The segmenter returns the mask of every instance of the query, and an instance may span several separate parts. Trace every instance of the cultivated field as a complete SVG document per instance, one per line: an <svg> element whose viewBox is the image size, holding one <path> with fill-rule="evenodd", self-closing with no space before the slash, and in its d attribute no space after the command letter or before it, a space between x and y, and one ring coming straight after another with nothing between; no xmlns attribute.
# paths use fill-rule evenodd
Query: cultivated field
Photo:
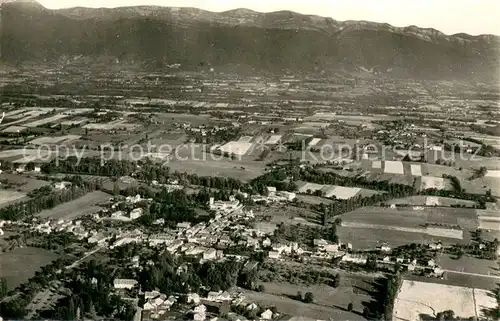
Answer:
<svg viewBox="0 0 500 321"><path fill-rule="evenodd" d="M381 169L382 167L382 161L373 161L372 164L372 168L377 169Z"/></svg>
<svg viewBox="0 0 500 321"><path fill-rule="evenodd" d="M67 219L73 219L85 215L94 213L102 209L102 208L96 205L99 203L107 202L111 196L108 194L100 191L96 191L87 194L77 199L70 202L64 203L57 206L52 209L42 211L38 215L44 218Z"/></svg>
<svg viewBox="0 0 500 321"><path fill-rule="evenodd" d="M488 170L485 176L485 177L489 177L500 178L500 170Z"/></svg>
<svg viewBox="0 0 500 321"><path fill-rule="evenodd" d="M14 126L10 126L2 130L3 133L16 133L24 131L27 127L22 126L18 126L12 125Z"/></svg>
<svg viewBox="0 0 500 321"><path fill-rule="evenodd" d="M438 264L444 269L453 271L469 273L485 275L486 276L500 276L500 272L498 269L498 265L496 261L481 259L476 258L468 256L463 256L459 259L452 258L446 254L442 254L437 257L436 262Z"/></svg>
<svg viewBox="0 0 500 321"><path fill-rule="evenodd" d="M393 316L395 320L402 320L406 321L421 320L421 315L434 316L439 312L449 310L453 310L458 317L465 319L472 317L479 318L477 317L485 318L484 309L496 308L497 304L496 300L490 296L488 291L478 289L422 282L404 280L394 304Z"/></svg>
<svg viewBox="0 0 500 321"><path fill-rule="evenodd" d="M0 259L1 265L0 272L0 276L6 278L8 288L11 289L16 287L31 278L38 269L43 266L48 264L57 258L57 255L47 250L38 248L25 247L23 248L17 248L8 252L0 253Z"/></svg>
<svg viewBox="0 0 500 321"><path fill-rule="evenodd" d="M341 226L336 230L342 242L352 243L355 248L372 248L384 242L394 246L398 246L408 243L430 243L439 240L446 244L467 243L470 239L470 231L477 229L477 221L474 209L429 207L418 209L405 207L392 209L372 206L374 207L364 207L342 215Z"/></svg>
<svg viewBox="0 0 500 321"><path fill-rule="evenodd" d="M224 152L241 156L246 154L250 149L253 145L252 143L248 143L236 141L231 141L222 146L219 147L222 152Z"/></svg>
<svg viewBox="0 0 500 321"><path fill-rule="evenodd" d="M265 206L257 206L252 209L256 217L261 216L270 216L271 218L270 223L277 225L281 223L292 225L302 224L303 225L316 226L320 226L316 223L319 223L319 218L317 214L313 212L306 209L295 207L290 205L286 206L275 204L277 205Z"/></svg>
<svg viewBox="0 0 500 321"><path fill-rule="evenodd" d="M329 204L334 202L334 200L329 199L317 196L301 194L297 194L296 196L299 201L302 201L309 204L315 204L315 205L323 203L325 204Z"/></svg>
<svg viewBox="0 0 500 321"><path fill-rule="evenodd" d="M313 138L308 144L308 146L315 146L322 140L319 138Z"/></svg>
<svg viewBox="0 0 500 321"><path fill-rule="evenodd" d="M33 140L28 143L36 145L51 144L60 144L64 142L67 142L79 139L81 137L78 135L67 135L63 136L50 136L40 137Z"/></svg>
<svg viewBox="0 0 500 321"><path fill-rule="evenodd" d="M281 140L282 136L283 135L273 135L271 136L270 136L268 140L264 143L266 144L270 144L273 145L278 143Z"/></svg>
<svg viewBox="0 0 500 321"><path fill-rule="evenodd" d="M125 129L129 130L138 128L142 127L140 125L131 123L127 123L121 120L117 120L119 121L112 121L108 123L92 123L84 125L83 128L91 130L101 130L106 131L116 129Z"/></svg>
<svg viewBox="0 0 500 321"><path fill-rule="evenodd" d="M486 210L477 210L476 212L478 216L478 218L479 228L485 230L500 231L500 213L498 210L494 209L488 209Z"/></svg>
<svg viewBox="0 0 500 321"><path fill-rule="evenodd" d="M314 183L304 182L298 182L298 192L304 194L314 193L316 191L321 190L323 197L329 198L334 196L338 199L347 199L352 198L358 196L364 196L362 197L373 195L379 193L378 191L371 190L354 187L348 187L333 185L323 185Z"/></svg>
<svg viewBox="0 0 500 321"><path fill-rule="evenodd" d="M434 196L411 196L406 198L394 199L385 203L390 204L414 206L433 206L448 207L461 205L460 206L472 207L476 205L476 202L472 201L450 198Z"/></svg>
<svg viewBox="0 0 500 321"><path fill-rule="evenodd" d="M185 172L191 174L196 174L200 176L213 176L230 177L246 181L253 179L259 176L264 172L265 164L264 162L258 162L249 160L245 161L231 160L226 158L219 161L208 159L204 161L191 159L181 160L174 159L165 164L173 171Z"/></svg>
<svg viewBox="0 0 500 321"><path fill-rule="evenodd" d="M25 149L13 149L9 150L0 151L0 160L6 160L11 161L17 163L26 163L31 161L40 160L44 160L48 161L51 157L48 151L44 149L45 150Z"/></svg>
<svg viewBox="0 0 500 321"><path fill-rule="evenodd" d="M361 313L363 309L363 302L367 302L372 299L366 292L358 290L355 286L360 287L367 287L369 281L360 279L341 277L341 283L339 287L335 288L325 285L316 285L306 286L294 285L286 282L274 283L267 282L263 283L266 294L273 295L276 301L285 306L289 310L283 311L278 308L278 311L283 312L288 314L304 316L314 318L325 318L323 312L325 308L331 309L334 314L329 317L337 317L350 320L363 320L364 318L356 314L345 311L349 303L353 303L353 311ZM305 293L312 292L314 296L314 302L310 307L302 306L304 304L292 298L299 292ZM301 313L303 310L306 314Z"/></svg>
<svg viewBox="0 0 500 321"><path fill-rule="evenodd" d="M414 176L422 176L422 169L421 165L419 165L411 164L410 166L411 170L411 174Z"/></svg>
<svg viewBox="0 0 500 321"><path fill-rule="evenodd" d="M0 189L0 207L8 203L24 198L27 195L24 193L12 190L10 190Z"/></svg>
<svg viewBox="0 0 500 321"><path fill-rule="evenodd" d="M421 176L421 190L432 189L442 190L445 189L451 189L450 184L448 180L440 177L425 176Z"/></svg>
<svg viewBox="0 0 500 321"><path fill-rule="evenodd" d="M403 163L400 161L384 161L384 173L397 174L404 174Z"/></svg>
<svg viewBox="0 0 500 321"><path fill-rule="evenodd" d="M6 186L10 185L15 190L22 193L26 193L44 186L48 185L49 183L48 181L40 180L22 175L20 174L2 173L0 175L0 181L3 181L2 186Z"/></svg>
<svg viewBox="0 0 500 321"><path fill-rule="evenodd" d="M61 119L68 117L68 115L60 114L59 114L41 119L25 124L26 127L36 127L50 123L55 122Z"/></svg>
<svg viewBox="0 0 500 321"><path fill-rule="evenodd" d="M251 136L241 136L238 140L239 142L248 143L252 141L253 137Z"/></svg>
<svg viewBox="0 0 500 321"><path fill-rule="evenodd" d="M265 306L275 306L277 310L285 314L308 317L306 318L312 318L316 320L327 320L330 318L337 320L366 320L362 316L336 308L327 307L317 304L305 303L283 296L259 292L245 291L246 300L249 305L252 302Z"/></svg>

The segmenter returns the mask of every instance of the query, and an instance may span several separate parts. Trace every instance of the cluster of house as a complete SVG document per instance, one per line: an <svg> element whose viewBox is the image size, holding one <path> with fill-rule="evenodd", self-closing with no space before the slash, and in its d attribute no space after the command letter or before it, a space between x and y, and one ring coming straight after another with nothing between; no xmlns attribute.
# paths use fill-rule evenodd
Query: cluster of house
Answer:
<svg viewBox="0 0 500 321"><path fill-rule="evenodd" d="M276 187L268 186L266 187L267 191L267 195L252 195L251 198L254 202L262 202L266 203L281 202L292 201L296 198L296 194L292 192L284 191L277 191Z"/></svg>
<svg viewBox="0 0 500 321"><path fill-rule="evenodd" d="M184 186L179 184L179 181L174 179L169 179L167 184L163 184L159 183L156 179L151 182L152 186L159 187L166 189L167 192L173 192L177 190L181 190L184 189Z"/></svg>
<svg viewBox="0 0 500 321"><path fill-rule="evenodd" d="M214 248L216 244L222 246L232 244L231 238L226 232L227 229L234 231L239 228L243 231L246 227L232 224L234 220L249 219L253 217L252 211L243 211L239 201L232 197L228 202L210 200L210 206L216 213L215 217L206 222L202 222L194 225L188 222L182 222L178 223L175 230L162 233L148 235L139 230L131 231L127 231L115 233L116 239L112 244L107 244L113 234L104 232L89 232L88 242L98 245L109 245L112 247L120 246L129 243L146 243L154 247L163 247L171 253L176 253L199 258L201 262L223 258L223 252ZM127 201L134 203L141 200L138 196ZM247 229L243 234L254 232L252 229Z"/></svg>
<svg viewBox="0 0 500 321"><path fill-rule="evenodd" d="M417 259L413 258L409 258L402 256L395 257L387 255L385 255L381 261L381 263L388 264L399 264L406 267L410 272L418 271L422 272L428 276L437 277L442 277L445 271L438 265L434 259L430 259L424 264L418 264ZM442 249L442 243L430 243L428 246L430 250L434 251L438 251ZM390 253L392 249L387 245L383 245L378 248L382 253Z"/></svg>
<svg viewBox="0 0 500 321"><path fill-rule="evenodd" d="M283 260L285 256L296 255L317 259L331 260L333 258L341 258L341 262L347 262L359 264L366 264L367 260L367 256L362 254L347 253L352 249L352 244L345 244L335 243L322 239L313 239L314 251L307 250L300 248L299 244L295 242L289 242L285 244L278 243L272 246L272 250L268 252L268 257L271 259Z"/></svg>
<svg viewBox="0 0 500 321"><path fill-rule="evenodd" d="M268 309L263 309L254 303L244 303L246 298L241 292L213 291L206 293L206 296L201 296L197 293L189 293L186 295L182 295L184 300L180 300L181 295L167 295L156 290L144 292L137 288L138 281L131 279L115 279L113 283L114 287L118 292L128 290L137 291L137 295L145 297L140 311L142 320L165 320L169 318L167 315L173 305L181 303L187 307L191 307L185 314L189 319L198 321L211 320L217 320L217 317L211 319L209 315L214 315L229 314L232 305L236 305L243 306L247 312L255 311L255 313L260 312L257 316L262 320L271 320L279 315ZM247 320L240 316L237 320Z"/></svg>
<svg viewBox="0 0 500 321"><path fill-rule="evenodd" d="M52 219L53 220L38 221L37 219L31 227L31 229L40 233L49 234L55 232L67 232L72 233L80 239L86 238L89 234L89 232L82 224L82 220L76 220Z"/></svg>
<svg viewBox="0 0 500 321"><path fill-rule="evenodd" d="M122 221L126 222L135 220L139 218L143 215L143 209L140 207L136 207L129 211L117 210L111 213L110 217L106 217L106 219ZM152 200L151 198L147 199L143 199L138 193L136 196L129 196L125 198L124 203L128 206L132 206L140 202L146 201L151 202ZM118 201L111 205L111 209L114 210L118 208L123 201Z"/></svg>
<svg viewBox="0 0 500 321"><path fill-rule="evenodd" d="M216 217L219 216L220 218L223 214L227 214L238 210L243 208L243 206L232 194L229 198L229 201L215 201L213 197L210 198L209 203L209 208L214 211L216 211Z"/></svg>

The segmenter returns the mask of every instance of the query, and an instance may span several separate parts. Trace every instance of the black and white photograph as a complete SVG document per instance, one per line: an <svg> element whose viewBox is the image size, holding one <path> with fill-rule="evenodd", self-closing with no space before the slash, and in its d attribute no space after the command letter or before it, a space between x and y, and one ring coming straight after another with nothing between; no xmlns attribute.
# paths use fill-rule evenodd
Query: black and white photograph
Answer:
<svg viewBox="0 0 500 321"><path fill-rule="evenodd" d="M86 0L0 0L0 320L247 321L500 321L500 1L496 0Z"/></svg>

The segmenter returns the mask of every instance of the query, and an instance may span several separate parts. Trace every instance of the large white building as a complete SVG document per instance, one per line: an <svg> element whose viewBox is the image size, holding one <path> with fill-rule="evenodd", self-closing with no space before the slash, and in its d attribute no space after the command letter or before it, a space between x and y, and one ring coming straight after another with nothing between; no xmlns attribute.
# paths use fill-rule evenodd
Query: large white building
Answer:
<svg viewBox="0 0 500 321"><path fill-rule="evenodd" d="M115 279L113 283L115 289L132 289L135 285L139 284L137 283L139 282L133 279Z"/></svg>

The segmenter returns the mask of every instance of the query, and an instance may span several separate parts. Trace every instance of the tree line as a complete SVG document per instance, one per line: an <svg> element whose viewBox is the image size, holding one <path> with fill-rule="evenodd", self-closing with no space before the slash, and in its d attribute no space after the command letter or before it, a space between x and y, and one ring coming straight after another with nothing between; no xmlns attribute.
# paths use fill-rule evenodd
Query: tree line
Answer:
<svg viewBox="0 0 500 321"><path fill-rule="evenodd" d="M45 192L41 193L34 193L31 198L0 209L0 219L13 221L20 220L40 212L46 209L50 209L60 204L74 200L92 191L96 190L98 185L96 181L90 181L88 182L84 182L81 187L74 185L66 189L59 191L53 191L49 193Z"/></svg>

